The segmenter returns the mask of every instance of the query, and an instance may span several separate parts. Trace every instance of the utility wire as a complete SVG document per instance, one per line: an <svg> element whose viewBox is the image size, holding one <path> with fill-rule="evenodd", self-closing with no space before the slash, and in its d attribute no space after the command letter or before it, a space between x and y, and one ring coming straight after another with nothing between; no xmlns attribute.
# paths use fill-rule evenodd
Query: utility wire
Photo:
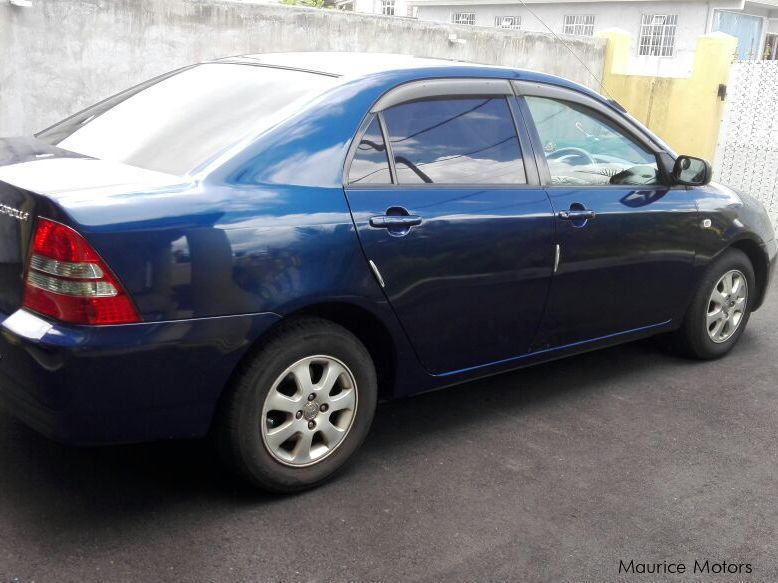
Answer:
<svg viewBox="0 0 778 583"><path fill-rule="evenodd" d="M607 97L613 100L614 98L607 89L603 80L593 73L587 65L566 41L561 38L549 25L532 10L524 0L519 0L519 1L529 13L533 16L560 42L561 42L580 63L589 74L600 86Z"/></svg>

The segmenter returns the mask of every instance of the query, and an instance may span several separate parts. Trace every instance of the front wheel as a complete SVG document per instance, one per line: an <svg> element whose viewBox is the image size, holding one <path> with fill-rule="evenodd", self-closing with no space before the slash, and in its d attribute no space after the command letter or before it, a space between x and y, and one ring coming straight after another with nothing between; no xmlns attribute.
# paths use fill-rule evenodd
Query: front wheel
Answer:
<svg viewBox="0 0 778 583"><path fill-rule="evenodd" d="M224 401L215 430L220 451L229 464L253 484L272 492L292 492L314 486L330 477L345 464L365 438L373 419L377 397L376 373L369 353L357 338L347 330L329 321L316 318L305 318L284 325L278 330L240 374Z"/></svg>
<svg viewBox="0 0 778 583"><path fill-rule="evenodd" d="M749 319L753 298L756 292L756 287L753 267L749 259L742 251L735 249L728 249L711 264L703 277L692 301L681 328L674 333L675 346L685 355L700 359L716 359L728 353L734 346L743 332Z"/></svg>

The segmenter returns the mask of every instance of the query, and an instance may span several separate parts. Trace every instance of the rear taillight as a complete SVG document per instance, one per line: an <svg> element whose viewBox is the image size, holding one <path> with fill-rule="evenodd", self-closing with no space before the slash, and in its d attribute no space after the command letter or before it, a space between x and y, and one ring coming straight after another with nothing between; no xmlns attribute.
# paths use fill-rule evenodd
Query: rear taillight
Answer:
<svg viewBox="0 0 778 583"><path fill-rule="evenodd" d="M82 236L69 227L47 219L38 219L25 278L23 306L28 309L70 323L94 325L119 324L139 322L140 318L130 298L106 264Z"/></svg>

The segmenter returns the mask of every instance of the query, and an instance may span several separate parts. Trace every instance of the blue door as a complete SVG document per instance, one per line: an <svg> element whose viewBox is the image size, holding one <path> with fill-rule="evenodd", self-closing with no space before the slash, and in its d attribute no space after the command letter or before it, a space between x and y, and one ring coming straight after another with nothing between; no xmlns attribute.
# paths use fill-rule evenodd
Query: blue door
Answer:
<svg viewBox="0 0 778 583"><path fill-rule="evenodd" d="M627 130L602 113L583 105L585 97L577 102L537 95L524 97L531 118L535 121L537 149L545 154L545 181L556 218L557 242L560 248L558 267L553 279L544 320L533 349L545 349L598 339L611 335L663 326L683 313L693 285L694 237L690 234L699 228L694 194L682 188L663 186L658 169L656 154Z"/></svg>
<svg viewBox="0 0 778 583"><path fill-rule="evenodd" d="M505 95L428 98L395 105L374 116L362 136L350 167L346 191L363 248L425 369L437 375L477 367L524 354L528 349L542 317L553 266L554 220L548 197L538 183L536 166L526 169L510 103Z"/></svg>
<svg viewBox="0 0 778 583"><path fill-rule="evenodd" d="M738 13L715 10L712 30L726 33L738 39L737 54L737 60L757 60L762 58L761 42L762 34L762 18Z"/></svg>

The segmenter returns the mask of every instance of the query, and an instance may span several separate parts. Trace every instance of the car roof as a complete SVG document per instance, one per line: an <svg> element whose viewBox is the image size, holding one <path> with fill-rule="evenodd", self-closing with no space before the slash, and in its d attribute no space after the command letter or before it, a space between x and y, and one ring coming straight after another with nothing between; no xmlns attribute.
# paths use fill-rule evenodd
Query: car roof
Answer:
<svg viewBox="0 0 778 583"><path fill-rule="evenodd" d="M446 59L420 57L409 55L385 53L329 52L290 52L286 53L269 53L245 55L230 58L230 60L242 60L270 66L287 67L341 77L351 77L368 75L374 73L414 69L425 69L449 67L472 69L482 67L501 69L505 68Z"/></svg>
<svg viewBox="0 0 778 583"><path fill-rule="evenodd" d="M603 102L609 101L590 88L565 78L526 69L468 62L451 59L420 57L402 54L341 52L286 52L242 55L220 59L213 62L228 62L294 69L339 78L343 80L381 76L391 84L391 80L404 82L415 78L448 76L463 77L483 77L513 79L552 84L579 91Z"/></svg>
<svg viewBox="0 0 778 583"><path fill-rule="evenodd" d="M614 101L603 96L583 85L561 77L525 69L435 58L419 57L401 54L338 52L288 52L241 55L216 59L210 63L241 64L258 67L276 67L332 77L334 83L309 99L316 110L335 111L325 106L335 103L341 104L344 99L350 100L353 107L345 108L361 120L369 109L386 92L402 84L418 80L449 78L484 78L523 81L552 85L569 89L585 95L626 116L625 110ZM664 144L646 128L642 128L643 133L658 144ZM350 141L353 136L349 136L345 141Z"/></svg>

